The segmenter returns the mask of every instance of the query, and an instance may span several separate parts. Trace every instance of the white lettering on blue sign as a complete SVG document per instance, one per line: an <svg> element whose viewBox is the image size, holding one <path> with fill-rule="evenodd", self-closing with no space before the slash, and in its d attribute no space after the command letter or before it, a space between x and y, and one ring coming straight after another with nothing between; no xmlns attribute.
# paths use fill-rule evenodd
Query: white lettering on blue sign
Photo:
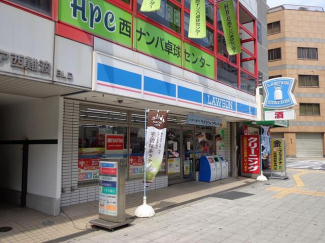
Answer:
<svg viewBox="0 0 325 243"><path fill-rule="evenodd" d="M204 104L205 104L216 107L221 108L226 110L230 110L235 111L236 109L236 102L230 100L215 96L207 94L204 94Z"/></svg>
<svg viewBox="0 0 325 243"><path fill-rule="evenodd" d="M295 82L294 78L281 77L279 78L271 79L263 82L263 86L265 91L265 98L263 106L266 108L273 109L282 109L291 107L296 105L296 101L294 96L292 92L294 87Z"/></svg>

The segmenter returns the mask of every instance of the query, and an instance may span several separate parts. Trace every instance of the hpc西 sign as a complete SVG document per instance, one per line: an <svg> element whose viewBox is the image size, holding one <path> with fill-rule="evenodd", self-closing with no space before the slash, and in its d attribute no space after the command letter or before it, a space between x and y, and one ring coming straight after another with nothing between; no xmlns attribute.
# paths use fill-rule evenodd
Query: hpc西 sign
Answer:
<svg viewBox="0 0 325 243"><path fill-rule="evenodd" d="M295 106L296 105L296 101L294 96L292 92L293 92L294 87L295 83L295 78L281 77L279 78L271 79L263 82L263 86L266 94L263 106L266 108L273 109L283 109Z"/></svg>
<svg viewBox="0 0 325 243"><path fill-rule="evenodd" d="M291 120L296 119L296 115L295 110L291 109L289 110L279 110L265 111L265 121L285 120Z"/></svg>

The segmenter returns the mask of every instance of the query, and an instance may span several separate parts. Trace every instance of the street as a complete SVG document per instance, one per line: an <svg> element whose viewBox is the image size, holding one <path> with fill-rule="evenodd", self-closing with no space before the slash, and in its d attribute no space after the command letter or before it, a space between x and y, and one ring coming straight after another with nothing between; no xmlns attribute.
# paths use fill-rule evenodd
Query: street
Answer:
<svg viewBox="0 0 325 243"><path fill-rule="evenodd" d="M95 236L86 235L66 242L107 242L111 243L134 242L140 243L151 242L222 242L229 243L234 242L238 243L245 242L272 242L283 243L288 242L321 243L325 242L325 171L289 169L289 180L272 180L265 182L258 182L229 191L214 194L194 202L160 212L151 219L136 219L131 226L117 230L113 233L102 230L98 231Z"/></svg>

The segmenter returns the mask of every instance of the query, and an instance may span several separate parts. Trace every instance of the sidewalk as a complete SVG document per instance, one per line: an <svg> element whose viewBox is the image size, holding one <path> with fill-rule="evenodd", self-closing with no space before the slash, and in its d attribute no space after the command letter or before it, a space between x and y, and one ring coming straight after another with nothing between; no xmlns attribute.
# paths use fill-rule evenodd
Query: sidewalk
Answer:
<svg viewBox="0 0 325 243"><path fill-rule="evenodd" d="M90 237L101 233L104 231L93 231L88 223L90 220L98 218L98 201L95 201L62 208L61 214L56 217L51 216L26 208L21 208L17 206L6 204L0 204L0 227L9 226L14 229L6 233L0 232L0 242L18 242L31 243L51 241L56 242L67 241L77 237L84 236ZM179 184L164 188L147 192L148 202L155 210L157 214L162 213L166 210L188 203L194 202L205 198L216 193L241 187L256 181L248 178L227 178L227 179L210 183L196 182L196 181ZM126 214L132 215L137 207L142 204L143 192L132 194L126 196ZM136 222L140 222L146 219L137 219Z"/></svg>

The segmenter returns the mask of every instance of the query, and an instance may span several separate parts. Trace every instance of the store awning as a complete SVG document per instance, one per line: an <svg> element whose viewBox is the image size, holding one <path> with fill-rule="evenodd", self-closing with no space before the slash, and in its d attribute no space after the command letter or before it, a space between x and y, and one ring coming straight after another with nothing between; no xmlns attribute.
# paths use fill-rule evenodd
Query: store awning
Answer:
<svg viewBox="0 0 325 243"><path fill-rule="evenodd" d="M246 122L243 124L248 125L258 125L265 126L282 127L288 127L289 125L289 121L287 120L280 120L276 121L258 121Z"/></svg>

